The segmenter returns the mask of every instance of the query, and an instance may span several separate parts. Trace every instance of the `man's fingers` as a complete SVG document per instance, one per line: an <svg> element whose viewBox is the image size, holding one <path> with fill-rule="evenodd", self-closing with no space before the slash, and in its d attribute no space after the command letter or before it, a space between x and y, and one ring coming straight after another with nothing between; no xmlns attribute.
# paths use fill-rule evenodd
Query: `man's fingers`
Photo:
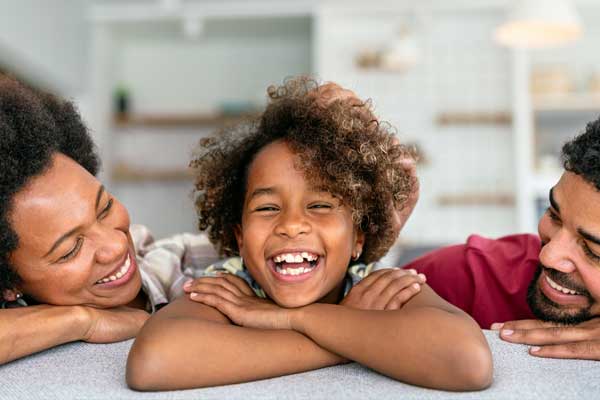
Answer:
<svg viewBox="0 0 600 400"><path fill-rule="evenodd" d="M521 320L509 321L502 323L493 323L489 329L496 330L504 329L517 330L530 329L543 328L560 327L564 326L557 323L541 321L541 320L530 319L528 320Z"/></svg>
<svg viewBox="0 0 600 400"><path fill-rule="evenodd" d="M542 328L515 330L504 328L500 329L500 336L503 340L515 343L534 345L540 345L561 344L580 341L589 340L596 336L592 330L576 326L570 327L558 327Z"/></svg>
<svg viewBox="0 0 600 400"><path fill-rule="evenodd" d="M574 359L595 360L600 360L600 340L593 340L591 341L583 341L557 345L539 346L535 346L530 348L529 352L532 356L548 358Z"/></svg>

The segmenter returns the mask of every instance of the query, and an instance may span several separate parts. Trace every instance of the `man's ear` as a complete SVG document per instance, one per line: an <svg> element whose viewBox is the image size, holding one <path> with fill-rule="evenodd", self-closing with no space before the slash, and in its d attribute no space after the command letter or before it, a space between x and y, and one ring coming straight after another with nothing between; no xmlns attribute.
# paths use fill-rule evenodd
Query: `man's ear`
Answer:
<svg viewBox="0 0 600 400"><path fill-rule="evenodd" d="M239 252L241 253L243 248L243 239L242 228L240 224L236 224L233 228L234 233L237 243Z"/></svg>

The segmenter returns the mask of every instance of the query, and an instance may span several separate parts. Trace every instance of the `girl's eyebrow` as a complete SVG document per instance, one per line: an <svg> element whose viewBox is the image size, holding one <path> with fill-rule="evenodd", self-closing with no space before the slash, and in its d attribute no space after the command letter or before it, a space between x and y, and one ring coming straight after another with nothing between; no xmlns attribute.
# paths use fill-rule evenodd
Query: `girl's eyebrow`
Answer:
<svg viewBox="0 0 600 400"><path fill-rule="evenodd" d="M253 191L250 196L249 199L250 200L256 197L266 195L271 195L275 193L275 189L272 187L269 187L265 188L258 188Z"/></svg>

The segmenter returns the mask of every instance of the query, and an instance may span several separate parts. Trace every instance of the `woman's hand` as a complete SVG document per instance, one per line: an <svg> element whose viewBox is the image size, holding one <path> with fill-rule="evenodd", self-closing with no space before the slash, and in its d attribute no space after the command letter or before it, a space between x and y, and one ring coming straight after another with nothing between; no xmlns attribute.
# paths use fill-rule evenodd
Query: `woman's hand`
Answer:
<svg viewBox="0 0 600 400"><path fill-rule="evenodd" d="M233 275L225 273L220 276L199 278L187 283L184 287L184 291L189 292L191 300L216 308L238 326L263 329L291 329L289 310L281 307L271 301L256 297L254 293L242 279Z"/></svg>
<svg viewBox="0 0 600 400"><path fill-rule="evenodd" d="M82 340L91 343L109 343L121 341L135 337L146 321L150 316L147 312L137 309L123 306L109 309L102 309L84 306L80 306L82 313L85 328Z"/></svg>
<svg viewBox="0 0 600 400"><path fill-rule="evenodd" d="M421 274L417 274L416 270L407 270L393 268L389 269L381 269L370 274L353 287L340 304L348 307L365 310L394 310L399 309L414 296L420 292L421 286L426 280L425 275Z"/></svg>

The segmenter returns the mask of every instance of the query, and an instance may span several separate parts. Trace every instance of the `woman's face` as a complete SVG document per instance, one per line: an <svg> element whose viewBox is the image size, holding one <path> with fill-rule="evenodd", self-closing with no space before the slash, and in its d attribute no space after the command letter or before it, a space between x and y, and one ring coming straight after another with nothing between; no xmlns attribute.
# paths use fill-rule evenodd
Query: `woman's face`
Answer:
<svg viewBox="0 0 600 400"><path fill-rule="evenodd" d="M240 252L249 271L273 301L284 307L298 307L318 301L335 302L338 298L351 256L362 249L364 235L356 229L353 223L350 208L329 193L315 188L305 179L304 174L295 167L296 157L284 142L279 141L262 148L249 168L247 186L241 226L235 231Z"/></svg>
<svg viewBox="0 0 600 400"><path fill-rule="evenodd" d="M124 305L134 300L141 288L141 279L135 258L135 253L129 233L129 215L123 205L107 192L97 179L76 162L57 152L53 157L51 167L41 175L34 178L14 197L10 218L12 226L19 239L18 247L11 255L10 260L21 280L17 289L41 303L59 305L87 305L106 308Z"/></svg>

